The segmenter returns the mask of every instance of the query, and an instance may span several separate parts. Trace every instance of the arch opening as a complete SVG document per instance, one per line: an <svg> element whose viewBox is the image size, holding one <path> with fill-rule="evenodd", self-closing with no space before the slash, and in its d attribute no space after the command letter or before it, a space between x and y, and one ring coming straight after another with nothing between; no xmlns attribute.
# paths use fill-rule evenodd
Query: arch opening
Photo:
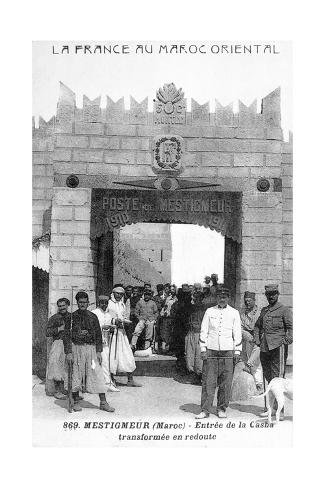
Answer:
<svg viewBox="0 0 325 488"><path fill-rule="evenodd" d="M153 286L159 283L174 282L178 286L186 282L203 282L204 275L215 273L219 275L219 282L224 282L231 292L233 305L239 301L242 205L240 192L172 192L94 189L92 195L91 235L97 249L97 293L109 293L114 283L119 283L135 285L150 281ZM161 253L169 264L169 272L157 266ZM157 231L161 227L167 229L170 242L166 242L166 236L157 239ZM144 231L138 237L135 228L151 228L151 234ZM210 243L210 235L219 236L219 244ZM174 262L172 258L172 234L174 241ZM215 260L206 259L209 253L214 256ZM175 245L179 233L183 235L178 241ZM157 246L149 246L155 240ZM204 257L202 263L200 267L200 257ZM203 246L209 241L208 249ZM176 258L176 249L180 253Z"/></svg>
<svg viewBox="0 0 325 488"><path fill-rule="evenodd" d="M183 283L203 282L204 276L214 273L218 274L219 281L223 283L224 273L224 255L225 239L220 233L194 224L144 223L138 223L123 227L114 237L113 259L114 263L113 278L114 283L127 283L133 285L141 285L145 282L150 282L155 288L158 283L172 283L179 287Z"/></svg>

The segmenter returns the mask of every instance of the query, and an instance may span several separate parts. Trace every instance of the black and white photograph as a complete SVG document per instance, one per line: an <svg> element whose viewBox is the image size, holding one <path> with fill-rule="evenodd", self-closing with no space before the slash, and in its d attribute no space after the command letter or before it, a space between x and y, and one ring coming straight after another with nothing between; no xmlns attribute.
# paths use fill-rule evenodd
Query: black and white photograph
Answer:
<svg viewBox="0 0 325 488"><path fill-rule="evenodd" d="M165 40L33 41L32 168L32 382L33 447L292 447L293 423L293 217L292 42L277 40Z"/></svg>

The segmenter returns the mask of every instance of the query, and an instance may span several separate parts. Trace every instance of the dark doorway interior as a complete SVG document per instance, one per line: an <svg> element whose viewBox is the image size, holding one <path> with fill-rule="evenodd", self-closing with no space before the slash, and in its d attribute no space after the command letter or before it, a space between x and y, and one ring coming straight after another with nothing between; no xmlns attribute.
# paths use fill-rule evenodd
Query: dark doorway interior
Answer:
<svg viewBox="0 0 325 488"><path fill-rule="evenodd" d="M49 273L33 266L32 269L32 314L33 318L32 343L32 373L42 379L45 379L46 374L47 352L46 326L48 319L49 284Z"/></svg>

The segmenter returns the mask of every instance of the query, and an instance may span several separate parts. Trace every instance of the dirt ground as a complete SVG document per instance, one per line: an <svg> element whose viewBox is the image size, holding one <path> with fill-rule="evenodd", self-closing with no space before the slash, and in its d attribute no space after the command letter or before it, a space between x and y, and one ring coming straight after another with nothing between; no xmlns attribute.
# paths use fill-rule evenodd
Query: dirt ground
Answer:
<svg viewBox="0 0 325 488"><path fill-rule="evenodd" d="M200 403L201 387L183 382L174 377L137 376L136 381L142 384L142 388L129 388L123 385L127 379L123 377L118 379L121 384L120 392L107 394L108 401L115 409L114 414L98 410L99 400L97 395L84 394L84 399L81 403L82 411L69 413L67 409L67 401L60 401L46 395L44 383L36 381L33 387L33 446L98 447L122 446L127 447L173 447L177 446L188 447L206 446L211 447L290 447L292 443L292 401L286 400L285 421L271 427L259 415L264 408L264 400L260 398L253 398L231 402L227 411L228 419L219 419L213 410L209 418L199 422L193 417L200 412Z"/></svg>

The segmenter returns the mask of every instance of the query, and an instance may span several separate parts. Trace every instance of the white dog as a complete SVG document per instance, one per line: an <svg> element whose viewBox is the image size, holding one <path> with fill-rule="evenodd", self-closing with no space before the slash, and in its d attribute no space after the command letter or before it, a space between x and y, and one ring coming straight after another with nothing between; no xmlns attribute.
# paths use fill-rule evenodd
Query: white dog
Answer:
<svg viewBox="0 0 325 488"><path fill-rule="evenodd" d="M271 423L272 421L272 412L275 399L277 401L276 422L279 422L280 418L280 413L285 403L285 396L292 400L293 398L293 383L292 379L288 379L280 377L276 377L271 380L267 387L266 391L262 394L254 397L259 398L266 396L266 402L268 418L268 422Z"/></svg>

